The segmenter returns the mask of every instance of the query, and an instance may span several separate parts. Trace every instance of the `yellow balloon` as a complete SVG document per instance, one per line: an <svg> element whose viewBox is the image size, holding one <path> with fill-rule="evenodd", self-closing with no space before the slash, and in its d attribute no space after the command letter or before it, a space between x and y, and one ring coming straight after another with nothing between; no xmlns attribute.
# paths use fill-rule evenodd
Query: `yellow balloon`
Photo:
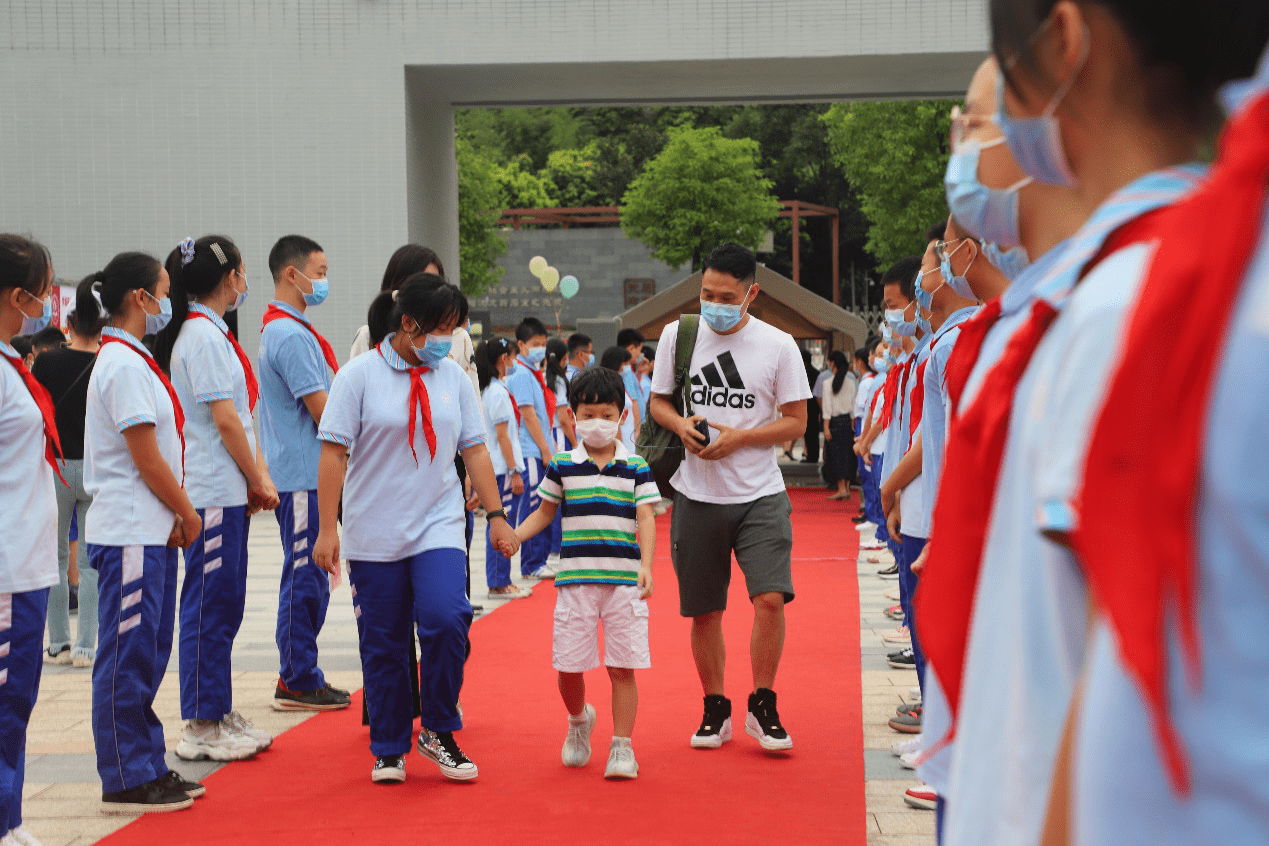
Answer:
<svg viewBox="0 0 1269 846"><path fill-rule="evenodd" d="M532 274L540 278L548 266L547 260L541 256L534 256L529 263L529 269Z"/></svg>
<svg viewBox="0 0 1269 846"><path fill-rule="evenodd" d="M560 276L559 272L556 268L548 266L539 276L546 291L553 291L560 281Z"/></svg>

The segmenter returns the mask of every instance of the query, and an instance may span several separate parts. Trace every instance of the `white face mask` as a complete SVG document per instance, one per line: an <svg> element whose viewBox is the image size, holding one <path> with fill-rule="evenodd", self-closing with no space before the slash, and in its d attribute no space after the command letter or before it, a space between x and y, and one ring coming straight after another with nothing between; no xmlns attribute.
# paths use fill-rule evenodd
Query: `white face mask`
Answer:
<svg viewBox="0 0 1269 846"><path fill-rule="evenodd" d="M616 421L596 418L577 421L575 428L577 434L586 446L596 448L603 448L612 443L617 436L620 424Z"/></svg>

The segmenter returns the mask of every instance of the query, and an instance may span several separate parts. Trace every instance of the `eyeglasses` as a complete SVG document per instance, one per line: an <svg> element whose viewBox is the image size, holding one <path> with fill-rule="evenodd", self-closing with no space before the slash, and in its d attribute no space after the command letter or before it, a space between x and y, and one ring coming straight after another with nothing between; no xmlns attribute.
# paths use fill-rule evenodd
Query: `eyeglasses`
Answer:
<svg viewBox="0 0 1269 846"><path fill-rule="evenodd" d="M970 134L989 124L994 124L994 119L989 116L965 112L959 105L954 105L950 111L949 148L951 153L958 153ZM983 142L984 147L1003 143L1003 137L997 141Z"/></svg>
<svg viewBox="0 0 1269 846"><path fill-rule="evenodd" d="M946 261L950 255L947 251L948 244L959 244L964 241L972 239L965 237L956 239L935 241L935 254L937 259L941 262ZM951 250L954 254L955 249Z"/></svg>

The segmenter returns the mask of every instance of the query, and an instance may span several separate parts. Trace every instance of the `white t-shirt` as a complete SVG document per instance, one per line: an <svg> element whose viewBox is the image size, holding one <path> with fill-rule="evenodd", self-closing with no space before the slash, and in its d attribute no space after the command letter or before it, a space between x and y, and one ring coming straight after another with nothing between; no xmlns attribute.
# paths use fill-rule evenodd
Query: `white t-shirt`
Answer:
<svg viewBox="0 0 1269 846"><path fill-rule="evenodd" d="M103 343L89 381L85 426L84 488L94 499L89 509L85 541L94 544L109 546L165 546L173 528L175 516L152 491L139 474L123 434L128 428L147 423L155 425L155 435L161 456L178 480L182 478L182 452L173 406L165 387L143 359L151 356L134 336L110 326L103 330L103 338L113 336L124 340L132 349L116 343Z"/></svg>
<svg viewBox="0 0 1269 846"><path fill-rule="evenodd" d="M859 381L855 395L853 414L856 420L863 420L867 414L867 410L873 394L877 377L871 373L866 373Z"/></svg>
<svg viewBox="0 0 1269 846"><path fill-rule="evenodd" d="M798 346L790 335L751 316L740 330L728 335L720 335L701 322L689 369L691 411L717 423L741 429L754 429L778 419L781 405L811 398L811 390ZM715 503L743 503L786 490L773 447L743 447L722 460L706 461L688 452L672 480L675 489L692 500ZM671 396L674 388L674 359L679 324L677 320L664 328L658 348L658 359L671 364L654 370L652 394ZM718 431L711 429L711 441Z"/></svg>
<svg viewBox="0 0 1269 846"><path fill-rule="evenodd" d="M0 447L3 457L0 461L0 491L4 497L0 511L0 535L5 539L0 545L0 594L38 590L57 584L57 510L53 471L46 459L46 448L42 414L20 374L8 361L0 361ZM0 341L0 349L9 357L20 357L14 348Z"/></svg>
<svg viewBox="0 0 1269 846"><path fill-rule="evenodd" d="M257 449L244 370L225 334L227 327L222 319L203 305L190 304L190 316L182 326L173 348L170 369L172 382L186 415L185 434L185 465L191 469L185 484L187 494L195 508L242 506L249 500L246 479L226 447L211 413L210 402L231 399L254 456ZM195 312L211 318L194 317Z"/></svg>
<svg viewBox="0 0 1269 846"><path fill-rule="evenodd" d="M486 442L492 461L495 475L502 476L507 474L508 468L498 436L497 424L506 422L508 435L512 443L514 464L517 472L524 473L525 466L519 438L519 424L510 392L502 380L494 378L485 390L482 397L486 434Z"/></svg>

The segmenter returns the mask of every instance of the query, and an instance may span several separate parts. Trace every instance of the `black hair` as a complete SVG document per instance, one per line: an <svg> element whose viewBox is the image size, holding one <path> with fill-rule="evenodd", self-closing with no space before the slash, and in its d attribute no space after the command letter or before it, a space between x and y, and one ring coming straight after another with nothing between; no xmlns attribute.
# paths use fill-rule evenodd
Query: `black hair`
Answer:
<svg viewBox="0 0 1269 846"><path fill-rule="evenodd" d="M534 338L548 335L546 328L542 321L534 317L525 317L517 327L515 334L516 339L521 342L526 342Z"/></svg>
<svg viewBox="0 0 1269 846"><path fill-rule="evenodd" d="M169 275L172 318L164 329L156 335L154 344L156 360L165 371L169 369L171 354L180 331L188 315L190 301L212 294L230 273L244 268L241 254L231 239L220 235L206 235L194 241L192 257L187 260L185 249L179 245L168 254L164 265Z"/></svg>
<svg viewBox="0 0 1269 846"><path fill-rule="evenodd" d="M302 267L313 253L324 252L323 248L312 239L299 235L287 235L279 239L270 251L268 258L269 269L275 281L279 279L286 267L291 266Z"/></svg>
<svg viewBox="0 0 1269 846"><path fill-rule="evenodd" d="M626 348L619 346L612 346L604 350L600 358L600 366L616 372L620 371L621 367L631 360L632 356Z"/></svg>
<svg viewBox="0 0 1269 846"><path fill-rule="evenodd" d="M859 348L854 351L854 358L862 363L865 369L870 373L875 372L871 362L870 348L867 344Z"/></svg>
<svg viewBox="0 0 1269 846"><path fill-rule="evenodd" d="M884 273L881 280L882 287L892 284L898 284L901 295L911 302L915 297L915 279L922 266L922 256L910 256L899 260Z"/></svg>
<svg viewBox="0 0 1269 846"><path fill-rule="evenodd" d="M545 381L553 390L558 380L568 381L566 367L568 349L565 340L551 336L546 343L545 374Z"/></svg>
<svg viewBox="0 0 1269 846"><path fill-rule="evenodd" d="M645 339L641 332L633 328L625 328L619 331L616 340L616 345L627 348L636 344L641 347L645 341Z"/></svg>
<svg viewBox="0 0 1269 846"><path fill-rule="evenodd" d="M497 375L496 362L505 355L510 355L514 361L515 352L510 342L501 338L495 337L477 344L475 351L475 362L477 367L478 379L481 391L485 390Z"/></svg>
<svg viewBox="0 0 1269 846"><path fill-rule="evenodd" d="M728 242L720 245L713 249L703 262L702 271L712 269L732 276L742 283L750 282L755 276L757 265L755 254L750 250L737 244Z"/></svg>
<svg viewBox="0 0 1269 846"><path fill-rule="evenodd" d="M85 338L93 338L99 335L106 322L103 310L92 291L92 278L81 281L76 288L75 309L67 317L68 326L78 335Z"/></svg>
<svg viewBox="0 0 1269 846"><path fill-rule="evenodd" d="M619 413L624 412L626 395L621 377L612 370L602 367L585 369L575 375L569 386L569 406L575 413L581 404L615 404ZM606 359L609 351L620 348L614 347L604 353Z"/></svg>
<svg viewBox="0 0 1269 846"><path fill-rule="evenodd" d="M118 254L112 258L105 268L86 277L80 286L88 285L90 291L94 290L101 296L101 304L108 316L119 316L126 296L133 290L141 289L153 295L162 266L152 255L137 251L131 251Z"/></svg>
<svg viewBox="0 0 1269 846"><path fill-rule="evenodd" d="M832 350L827 357L830 362L836 365L837 370L833 378L833 384L832 388L834 393L840 391L842 386L849 371L849 363L844 352L837 350Z"/></svg>
<svg viewBox="0 0 1269 846"><path fill-rule="evenodd" d="M419 331L427 333L452 320L461 324L467 319L468 301L458 288L446 282L443 277L420 272L406 279L397 291L386 291L379 293L369 307L367 321L372 347L378 345L387 335L400 329L402 317L408 314L418 325Z"/></svg>
<svg viewBox="0 0 1269 846"><path fill-rule="evenodd" d="M578 332L570 335L567 341L568 357L571 359L576 355L578 351L593 344L592 339L586 335Z"/></svg>
<svg viewBox="0 0 1269 846"><path fill-rule="evenodd" d="M62 331L57 326L49 326L32 335L32 347L34 351L38 353L64 345L67 340Z"/></svg>
<svg viewBox="0 0 1269 846"><path fill-rule="evenodd" d="M425 272L430 265L435 265L441 277L445 277L445 270L442 261L433 249L420 245L411 243L399 247L389 259L381 284L381 291L396 290L408 278L416 274Z"/></svg>
<svg viewBox="0 0 1269 846"><path fill-rule="evenodd" d="M1269 5L1262 0L1206 0L1201 5L1188 0L1076 0L1082 6L1095 4L1116 19L1135 50L1145 84L1146 106L1151 114L1179 116L1198 131L1208 128L1220 117L1214 96L1222 84L1253 75L1269 36ZM991 0L992 49L1007 80L1012 87L1015 61L1036 77L1043 76L1034 49L1035 37L1052 12L1058 0Z"/></svg>
<svg viewBox="0 0 1269 846"><path fill-rule="evenodd" d="M0 291L17 287L36 297L45 291L46 284L50 283L52 272L52 261L47 249L37 242L24 236L13 234L0 234Z"/></svg>
<svg viewBox="0 0 1269 846"><path fill-rule="evenodd" d="M930 227L927 231L925 236L927 244L931 241L939 241L944 240L947 223L947 219L942 219L936 224Z"/></svg>
<svg viewBox="0 0 1269 846"><path fill-rule="evenodd" d="M650 346L645 344L642 348L642 353L645 358L650 361L655 361L655 350Z"/></svg>
<svg viewBox="0 0 1269 846"><path fill-rule="evenodd" d="M32 334L14 336L9 343L15 350L20 358L24 359L31 355L33 347L32 339Z"/></svg>

